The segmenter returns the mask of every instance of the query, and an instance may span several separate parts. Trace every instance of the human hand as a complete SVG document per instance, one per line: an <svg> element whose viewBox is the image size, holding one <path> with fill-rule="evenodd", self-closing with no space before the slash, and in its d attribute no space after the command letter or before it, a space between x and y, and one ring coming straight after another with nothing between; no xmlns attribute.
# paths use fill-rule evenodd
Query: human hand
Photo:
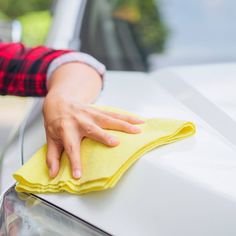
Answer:
<svg viewBox="0 0 236 236"><path fill-rule="evenodd" d="M60 163L60 158L63 150L67 153L71 166L72 176L77 179L81 177L82 173L82 168L80 154L80 148L81 142L84 137L90 138L111 147L117 146L119 144L119 140L104 130L107 129L117 130L129 133L139 133L140 129L133 125L143 123L143 121L131 116L118 114L112 112L104 111L95 108L88 105L99 94L101 87L101 79L97 73L92 69L85 65L75 63L71 63L61 67L53 74L53 78L50 79L49 90L48 94L45 99L43 107L44 121L48 148L47 149L47 164L49 168L49 173L50 177L54 177L58 174Z"/></svg>
<svg viewBox="0 0 236 236"><path fill-rule="evenodd" d="M57 98L49 98L45 102L44 106L45 118L45 127L48 147L47 156L47 164L50 170L50 176L55 177L59 170L60 157L63 150L66 152L69 158L71 165L72 174L74 178L80 178L82 174L82 168L80 154L80 148L81 142L84 137L90 138L111 147L117 146L119 143L118 139L104 130L107 129L117 130L132 134L139 133L141 128L133 125L143 123L143 121L131 116L118 114L111 112L99 110L88 105L81 104L73 100L61 100Z"/></svg>

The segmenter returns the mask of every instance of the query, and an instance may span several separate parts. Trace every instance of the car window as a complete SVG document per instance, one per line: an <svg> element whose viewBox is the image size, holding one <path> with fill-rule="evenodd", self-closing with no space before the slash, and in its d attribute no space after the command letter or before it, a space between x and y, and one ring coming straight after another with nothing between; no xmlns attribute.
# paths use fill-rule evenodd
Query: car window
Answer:
<svg viewBox="0 0 236 236"><path fill-rule="evenodd" d="M105 63L110 70L151 70L172 65L202 64L220 62L231 62L236 60L236 48L235 44L236 36L236 27L233 23L236 19L236 15L234 10L236 6L236 2L232 0L225 1L221 0L214 1L208 0L108 0L89 0L87 4L80 37L82 42L80 49L93 55Z"/></svg>
<svg viewBox="0 0 236 236"><path fill-rule="evenodd" d="M164 40L166 36L165 27L158 11L155 7L154 1L135 1L138 3L132 4L127 1L92 0L88 1L83 21L81 35L81 46L80 50L91 54L100 60L111 70L138 70L143 71L148 70L148 55L152 52L161 52L164 44Z"/></svg>

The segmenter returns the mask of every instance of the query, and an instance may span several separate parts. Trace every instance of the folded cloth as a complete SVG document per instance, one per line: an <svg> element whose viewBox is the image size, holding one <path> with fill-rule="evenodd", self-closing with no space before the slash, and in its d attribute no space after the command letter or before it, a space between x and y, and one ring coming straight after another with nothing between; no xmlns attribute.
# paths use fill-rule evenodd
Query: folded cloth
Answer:
<svg viewBox="0 0 236 236"><path fill-rule="evenodd" d="M68 159L65 153L62 154L59 173L54 179L49 178L48 169L46 163L46 153L47 147L45 145L35 153L31 159L12 176L19 182L16 186L16 191L20 192L43 193L53 193L65 191L75 194L82 194L90 192L103 190L114 187L118 181L131 165L147 152L156 147L176 141L187 137L195 133L195 127L193 123L179 120L163 119L154 118L152 119L146 119L145 123L137 126L141 127L142 132L138 134L129 134L117 131L106 130L120 139L120 144L116 147L108 147L102 144L87 138L83 139L81 146L81 155L83 170L82 177L78 180L72 178L69 160Z"/></svg>

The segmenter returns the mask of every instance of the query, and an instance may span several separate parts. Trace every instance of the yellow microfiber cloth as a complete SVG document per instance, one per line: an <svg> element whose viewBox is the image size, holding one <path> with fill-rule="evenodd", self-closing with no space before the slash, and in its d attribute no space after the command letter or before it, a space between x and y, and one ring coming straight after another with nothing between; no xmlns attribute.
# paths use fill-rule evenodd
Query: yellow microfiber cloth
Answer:
<svg viewBox="0 0 236 236"><path fill-rule="evenodd" d="M87 138L83 139L81 146L81 154L83 169L82 177L78 180L72 178L69 160L64 152L61 158L60 170L56 178L52 179L49 177L48 170L46 163L46 145L36 152L30 160L13 175L18 182L16 186L16 191L20 192L43 193L53 193L65 191L75 194L82 194L90 192L103 190L114 187L118 181L129 167L145 153L156 147L176 141L187 137L195 133L195 127L193 123L179 120L163 119L154 118L152 119L145 119L145 123L137 126L141 127L142 132L138 134L129 134L117 131L108 130L108 132L119 138L120 144L116 147L108 147L102 144Z"/></svg>

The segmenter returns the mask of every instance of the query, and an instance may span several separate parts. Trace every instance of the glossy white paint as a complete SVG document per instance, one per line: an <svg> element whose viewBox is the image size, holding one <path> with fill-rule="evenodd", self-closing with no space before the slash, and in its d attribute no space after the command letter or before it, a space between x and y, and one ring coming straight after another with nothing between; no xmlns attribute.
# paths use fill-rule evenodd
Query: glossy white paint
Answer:
<svg viewBox="0 0 236 236"><path fill-rule="evenodd" d="M205 83L210 87L214 81L215 75L209 72L214 68L226 72L219 76L217 81L224 80L228 65L216 65L214 66L177 68L150 74L138 73L108 72L105 89L98 101L98 104L119 107L147 117L166 117L176 119L192 120L198 126L196 135L187 139L155 149L142 157L124 176L114 189L102 192L88 194L83 196L76 196L68 194L48 194L39 196L50 202L97 226L115 235L159 235L163 236L170 235L180 236L185 235L197 236L202 235L236 235L236 228L234 220L236 216L236 190L235 186L236 172L236 153L234 144L225 136L220 134L215 122L208 119L204 112L214 107L213 111L223 117L228 117L220 105L212 103L214 98L220 100L221 96L225 97L229 93L222 91L218 98L202 92L201 88L204 84L200 76L195 75L201 73ZM25 154L27 158L39 147L45 142L44 132L41 118L37 119L26 134L25 147ZM199 107L197 101L202 102L202 95L207 102ZM181 89L184 82L190 87L187 91ZM4 159L12 159L12 156L8 156Z"/></svg>
<svg viewBox="0 0 236 236"><path fill-rule="evenodd" d="M236 91L235 93L236 85L236 63L228 63L226 64L220 64L220 66L214 65L202 65L189 67L173 68L171 69L175 74L183 79L188 82L203 95L209 99L210 101L214 103L219 107L227 114L235 120L236 120Z"/></svg>

